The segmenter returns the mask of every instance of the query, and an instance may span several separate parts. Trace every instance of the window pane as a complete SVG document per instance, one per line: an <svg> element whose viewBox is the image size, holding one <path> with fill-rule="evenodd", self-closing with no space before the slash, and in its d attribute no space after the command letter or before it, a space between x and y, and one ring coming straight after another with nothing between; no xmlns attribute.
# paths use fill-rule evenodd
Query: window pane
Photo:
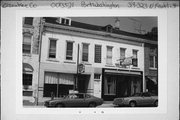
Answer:
<svg viewBox="0 0 180 120"><path fill-rule="evenodd" d="M31 35L29 34L24 33L23 36L23 53L27 53L30 54L31 52Z"/></svg>
<svg viewBox="0 0 180 120"><path fill-rule="evenodd" d="M95 63L101 63L101 46L99 45L95 45Z"/></svg>
<svg viewBox="0 0 180 120"><path fill-rule="evenodd" d="M132 63L134 67L137 67L138 65L138 53L137 55L138 51L137 50L133 50L133 56Z"/></svg>
<svg viewBox="0 0 180 120"><path fill-rule="evenodd" d="M116 94L116 78L114 77L106 77L105 80L104 90L105 94L114 95Z"/></svg>
<svg viewBox="0 0 180 120"><path fill-rule="evenodd" d="M94 74L94 79L100 79L101 74Z"/></svg>
<svg viewBox="0 0 180 120"><path fill-rule="evenodd" d="M27 54L31 53L31 45L23 44L23 53L29 53Z"/></svg>
<svg viewBox="0 0 180 120"><path fill-rule="evenodd" d="M87 44L83 44L83 49L82 53L83 51L82 57L82 61L87 61L88 63L88 49L89 45Z"/></svg>
<svg viewBox="0 0 180 120"><path fill-rule="evenodd" d="M73 56L72 58L73 52L73 42L67 42L67 46L66 55L66 59L68 60L72 60Z"/></svg>
<svg viewBox="0 0 180 120"><path fill-rule="evenodd" d="M120 59L124 59L125 57L125 50L127 49L123 48L120 48Z"/></svg>
<svg viewBox="0 0 180 120"><path fill-rule="evenodd" d="M158 66L158 59L156 55L155 57L155 68L159 67Z"/></svg>
<svg viewBox="0 0 180 120"><path fill-rule="evenodd" d="M31 25L33 24L33 17L25 17L25 19L24 24Z"/></svg>
<svg viewBox="0 0 180 120"><path fill-rule="evenodd" d="M32 85L32 74L23 74L23 85Z"/></svg>
<svg viewBox="0 0 180 120"><path fill-rule="evenodd" d="M152 56L150 56L150 67L152 67L153 69L154 65L154 57Z"/></svg>
<svg viewBox="0 0 180 120"><path fill-rule="evenodd" d="M107 47L107 52L106 63L108 64L112 64L112 47Z"/></svg>
<svg viewBox="0 0 180 120"><path fill-rule="evenodd" d="M56 40L50 40L50 44L49 53L49 58L56 58Z"/></svg>

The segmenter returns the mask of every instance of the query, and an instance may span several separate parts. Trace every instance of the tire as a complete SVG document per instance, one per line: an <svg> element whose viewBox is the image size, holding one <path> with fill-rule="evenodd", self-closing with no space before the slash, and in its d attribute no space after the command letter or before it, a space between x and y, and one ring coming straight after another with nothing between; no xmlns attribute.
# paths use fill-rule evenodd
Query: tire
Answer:
<svg viewBox="0 0 180 120"><path fill-rule="evenodd" d="M130 107L136 107L136 102L135 101L131 101L129 104Z"/></svg>
<svg viewBox="0 0 180 120"><path fill-rule="evenodd" d="M96 107L96 103L92 102L91 103L90 102L88 106L91 107Z"/></svg>
<svg viewBox="0 0 180 120"><path fill-rule="evenodd" d="M154 106L157 107L158 105L158 100L157 100L154 102Z"/></svg>
<svg viewBox="0 0 180 120"><path fill-rule="evenodd" d="M55 106L58 107L63 107L65 106L61 103L59 103Z"/></svg>

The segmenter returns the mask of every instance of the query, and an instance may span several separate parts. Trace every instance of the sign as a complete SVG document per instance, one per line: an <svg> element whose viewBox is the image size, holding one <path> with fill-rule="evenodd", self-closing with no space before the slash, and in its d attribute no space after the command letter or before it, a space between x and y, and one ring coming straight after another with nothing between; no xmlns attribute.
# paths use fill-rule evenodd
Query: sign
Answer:
<svg viewBox="0 0 180 120"><path fill-rule="evenodd" d="M78 73L84 73L85 71L85 67L84 63L80 63L78 66Z"/></svg>
<svg viewBox="0 0 180 120"><path fill-rule="evenodd" d="M120 62L115 65L118 67L124 67L129 66L133 64L133 57L129 57L121 59L117 60Z"/></svg>
<svg viewBox="0 0 180 120"><path fill-rule="evenodd" d="M129 58L125 58L121 63L121 65L123 65L127 66L132 65L132 57L127 57Z"/></svg>

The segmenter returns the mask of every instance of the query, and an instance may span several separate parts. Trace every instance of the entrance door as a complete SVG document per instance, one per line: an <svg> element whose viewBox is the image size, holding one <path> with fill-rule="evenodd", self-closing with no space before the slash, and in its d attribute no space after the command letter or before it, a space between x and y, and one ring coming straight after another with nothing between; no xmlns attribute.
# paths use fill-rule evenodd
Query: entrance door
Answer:
<svg viewBox="0 0 180 120"><path fill-rule="evenodd" d="M100 80L96 81L94 81L94 96L101 98L101 89Z"/></svg>
<svg viewBox="0 0 180 120"><path fill-rule="evenodd" d="M79 75L78 78L78 89L79 93L86 93L87 92L89 80L90 76L88 75Z"/></svg>

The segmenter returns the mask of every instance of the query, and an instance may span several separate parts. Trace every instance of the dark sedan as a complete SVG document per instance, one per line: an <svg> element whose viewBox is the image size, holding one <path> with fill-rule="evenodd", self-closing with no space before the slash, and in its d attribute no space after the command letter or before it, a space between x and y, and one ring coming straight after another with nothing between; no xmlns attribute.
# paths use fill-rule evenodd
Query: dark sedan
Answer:
<svg viewBox="0 0 180 120"><path fill-rule="evenodd" d="M74 93L70 94L65 97L60 99L56 99L50 100L44 102L44 106L49 107L95 107L99 105L102 105L103 104L103 100L97 97L84 93Z"/></svg>

